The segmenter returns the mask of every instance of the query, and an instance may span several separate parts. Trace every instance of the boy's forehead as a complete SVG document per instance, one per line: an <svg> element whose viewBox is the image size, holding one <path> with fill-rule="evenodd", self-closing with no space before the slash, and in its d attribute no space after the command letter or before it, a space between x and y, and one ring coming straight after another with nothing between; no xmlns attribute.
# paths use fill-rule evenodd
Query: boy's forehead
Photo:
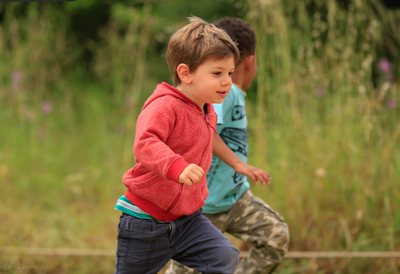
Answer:
<svg viewBox="0 0 400 274"><path fill-rule="evenodd" d="M234 69L235 67L235 60L233 56L228 56L222 59L214 57L210 57L203 61L201 65L199 66L206 65L211 67L220 68L224 68L229 67L229 69Z"/></svg>

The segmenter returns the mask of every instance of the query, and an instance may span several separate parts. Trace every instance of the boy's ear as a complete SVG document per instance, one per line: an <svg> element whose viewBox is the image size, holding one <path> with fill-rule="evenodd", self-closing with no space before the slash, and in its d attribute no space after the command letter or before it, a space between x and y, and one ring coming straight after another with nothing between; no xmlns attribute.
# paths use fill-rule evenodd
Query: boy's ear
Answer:
<svg viewBox="0 0 400 274"><path fill-rule="evenodd" d="M248 55L250 56L246 56L243 61L245 62L245 69L248 70L252 69L253 67L253 63L256 61L255 56L256 55Z"/></svg>
<svg viewBox="0 0 400 274"><path fill-rule="evenodd" d="M181 81L186 84L190 84L192 82L191 75L189 68L186 64L182 63L178 65L177 69L177 73Z"/></svg>

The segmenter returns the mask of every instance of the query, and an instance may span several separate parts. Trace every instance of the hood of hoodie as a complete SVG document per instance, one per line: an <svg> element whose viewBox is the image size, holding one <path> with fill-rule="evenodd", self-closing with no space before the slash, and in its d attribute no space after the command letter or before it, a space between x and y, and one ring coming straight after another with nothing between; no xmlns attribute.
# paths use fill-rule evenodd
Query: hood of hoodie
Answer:
<svg viewBox="0 0 400 274"><path fill-rule="evenodd" d="M157 86L153 93L147 100L144 105L142 109L143 110L150 104L155 100L161 97L166 96L172 96L181 100L187 104L191 109L192 107L194 111L198 111L199 113L203 114L203 112L199 106L192 100L177 89L173 87L167 83L163 82L163 83L157 85ZM206 103L207 107L207 113L209 113L213 110L210 109L211 105Z"/></svg>

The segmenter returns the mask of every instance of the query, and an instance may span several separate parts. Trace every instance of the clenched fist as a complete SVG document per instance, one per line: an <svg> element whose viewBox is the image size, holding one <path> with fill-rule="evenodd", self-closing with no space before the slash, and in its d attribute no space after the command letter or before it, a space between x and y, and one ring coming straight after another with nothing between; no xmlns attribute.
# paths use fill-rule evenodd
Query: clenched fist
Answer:
<svg viewBox="0 0 400 274"><path fill-rule="evenodd" d="M189 164L183 171L180 175L179 178L179 182L187 185L190 186L199 182L201 179L204 173L204 170L200 167L195 164Z"/></svg>

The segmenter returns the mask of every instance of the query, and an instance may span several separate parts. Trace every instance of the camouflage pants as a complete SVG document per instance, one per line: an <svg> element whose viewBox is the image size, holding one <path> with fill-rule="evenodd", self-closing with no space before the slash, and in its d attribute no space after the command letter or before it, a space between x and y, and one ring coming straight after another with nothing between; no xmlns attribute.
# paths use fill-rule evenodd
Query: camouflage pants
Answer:
<svg viewBox="0 0 400 274"><path fill-rule="evenodd" d="M237 202L229 211L217 214L204 214L220 231L228 233L254 246L251 249L236 268L235 274L266 274L273 273L287 252L289 240L289 233L287 224L284 221L283 217L262 200L252 194L250 190L241 196ZM189 268L173 260L166 274L170 274L199 273L195 270Z"/></svg>

